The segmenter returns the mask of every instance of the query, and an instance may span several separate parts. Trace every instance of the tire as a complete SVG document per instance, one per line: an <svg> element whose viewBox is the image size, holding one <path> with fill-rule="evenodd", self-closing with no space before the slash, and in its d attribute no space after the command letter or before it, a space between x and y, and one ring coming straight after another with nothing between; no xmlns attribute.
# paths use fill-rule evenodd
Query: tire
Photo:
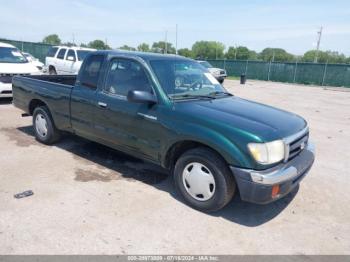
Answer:
<svg viewBox="0 0 350 262"><path fill-rule="evenodd" d="M41 106L36 108L35 109L33 115L33 126L36 139L40 142L44 144L48 145L52 144L56 142L60 139L61 135L60 131L56 128L53 122L49 109L45 106Z"/></svg>
<svg viewBox="0 0 350 262"><path fill-rule="evenodd" d="M49 70L49 75L57 75L57 73L54 67L50 67Z"/></svg>
<svg viewBox="0 0 350 262"><path fill-rule="evenodd" d="M187 204L196 209L206 212L213 212L222 208L230 202L235 193L236 185L233 175L229 169L227 163L214 151L204 147L199 147L185 152L176 162L174 170L174 179L176 188ZM199 190L200 191L207 192L204 194L200 194ZM200 177L199 180L195 177ZM204 186L202 186L205 179Z"/></svg>
<svg viewBox="0 0 350 262"><path fill-rule="evenodd" d="M224 83L224 79L218 81L220 82L218 83L223 84Z"/></svg>

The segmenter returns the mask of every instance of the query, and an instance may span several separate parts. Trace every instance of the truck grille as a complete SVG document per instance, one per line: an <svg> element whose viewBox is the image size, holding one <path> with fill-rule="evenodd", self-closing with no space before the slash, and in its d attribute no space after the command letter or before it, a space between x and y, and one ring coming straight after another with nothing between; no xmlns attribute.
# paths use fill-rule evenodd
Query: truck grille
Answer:
<svg viewBox="0 0 350 262"><path fill-rule="evenodd" d="M307 128L306 128L298 135L293 140L289 141L287 141L287 152L286 156L285 161L286 162L292 159L298 155L307 145L309 137L309 132Z"/></svg>
<svg viewBox="0 0 350 262"><path fill-rule="evenodd" d="M0 82L5 83L12 83L12 80L13 76L26 76L31 74L12 74L0 73Z"/></svg>

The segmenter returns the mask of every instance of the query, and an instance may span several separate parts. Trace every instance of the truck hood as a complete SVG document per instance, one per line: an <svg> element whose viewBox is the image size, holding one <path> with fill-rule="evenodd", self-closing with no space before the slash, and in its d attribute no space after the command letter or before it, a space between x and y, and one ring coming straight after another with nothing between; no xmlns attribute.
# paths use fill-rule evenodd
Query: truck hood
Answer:
<svg viewBox="0 0 350 262"><path fill-rule="evenodd" d="M250 134L252 137L256 137L260 140L265 142L283 138L296 133L306 127L307 123L303 118L295 114L263 104L243 99L234 96L232 97L222 98L210 100L199 100L176 103L176 110L182 112L195 121L199 121L201 124L209 126L221 133L225 127L229 127L229 129Z"/></svg>
<svg viewBox="0 0 350 262"><path fill-rule="evenodd" d="M11 74L29 74L27 73L33 74L37 74L40 72L36 66L29 62L27 63L0 63L0 73Z"/></svg>

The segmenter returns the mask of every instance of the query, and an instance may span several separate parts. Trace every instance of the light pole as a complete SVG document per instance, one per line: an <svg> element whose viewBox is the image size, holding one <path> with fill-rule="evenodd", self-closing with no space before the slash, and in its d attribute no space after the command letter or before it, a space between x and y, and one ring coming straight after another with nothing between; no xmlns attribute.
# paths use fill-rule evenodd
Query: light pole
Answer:
<svg viewBox="0 0 350 262"><path fill-rule="evenodd" d="M314 60L314 63L317 63L318 59L318 55L320 46L321 39L323 27L322 28L321 26L320 31L317 32L318 36L317 45L316 52Z"/></svg>
<svg viewBox="0 0 350 262"><path fill-rule="evenodd" d="M167 29L165 32L165 45L164 54L167 54Z"/></svg>
<svg viewBox="0 0 350 262"><path fill-rule="evenodd" d="M176 41L175 45L176 51L176 55L178 55L178 24L176 24Z"/></svg>

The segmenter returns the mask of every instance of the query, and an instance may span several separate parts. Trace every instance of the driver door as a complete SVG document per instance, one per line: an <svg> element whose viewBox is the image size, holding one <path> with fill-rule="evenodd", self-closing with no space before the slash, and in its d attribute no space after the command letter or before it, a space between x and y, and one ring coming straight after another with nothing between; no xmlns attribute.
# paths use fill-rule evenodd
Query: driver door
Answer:
<svg viewBox="0 0 350 262"><path fill-rule="evenodd" d="M65 72L68 74L74 74L74 66L77 60L76 57L75 51L71 49L69 49L66 56L65 61Z"/></svg>
<svg viewBox="0 0 350 262"><path fill-rule="evenodd" d="M130 90L137 90L153 92L152 84L145 70L141 64L135 60L122 58L116 58L111 61L109 65L108 72L103 90L97 94L98 107L95 117L95 125L96 131L106 142L123 151L134 154L152 161L158 161L158 153L160 149L160 133L161 127L157 119L157 104L153 105L129 102L127 99L127 95Z"/></svg>

